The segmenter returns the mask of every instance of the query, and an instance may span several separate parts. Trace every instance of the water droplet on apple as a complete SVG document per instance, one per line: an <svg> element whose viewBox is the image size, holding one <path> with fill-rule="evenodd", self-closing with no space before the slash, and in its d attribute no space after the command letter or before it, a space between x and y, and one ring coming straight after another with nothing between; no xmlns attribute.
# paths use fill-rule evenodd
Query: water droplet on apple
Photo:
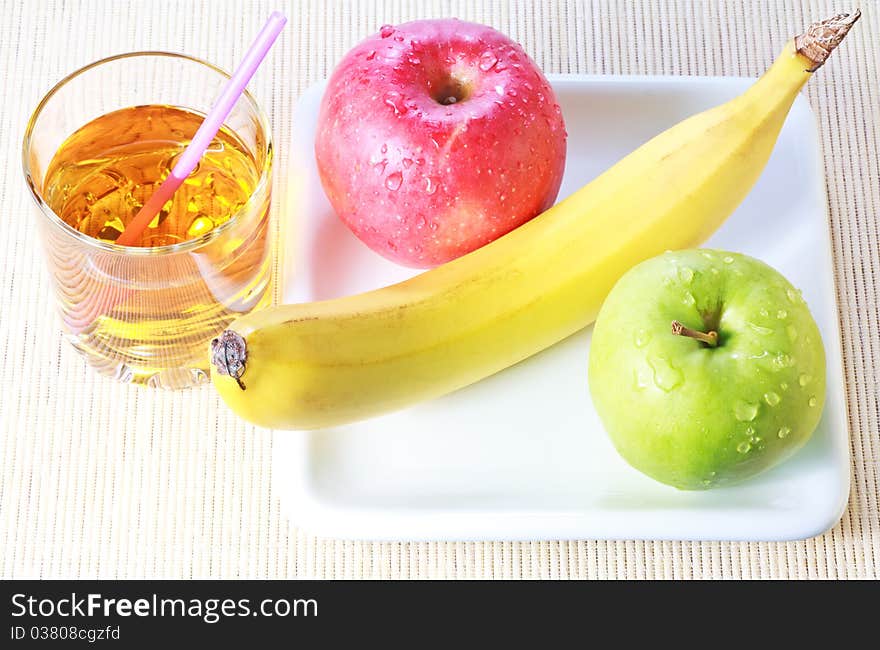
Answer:
<svg viewBox="0 0 880 650"><path fill-rule="evenodd" d="M734 262L734 258L731 256L726 256L723 258L723 262L726 264L731 264Z"/></svg>
<svg viewBox="0 0 880 650"><path fill-rule="evenodd" d="M380 150L382 154L388 153L387 152L388 149L387 144L383 144Z"/></svg>
<svg viewBox="0 0 880 650"><path fill-rule="evenodd" d="M403 178L401 172L394 172L385 179L385 184L386 188L392 191L395 191L399 189L402 183Z"/></svg>
<svg viewBox="0 0 880 650"><path fill-rule="evenodd" d="M781 397L776 393L771 391L764 394L764 399L767 404L772 407L777 405L781 402Z"/></svg>
<svg viewBox="0 0 880 650"><path fill-rule="evenodd" d="M686 292L684 296L683 297L682 302L686 305L690 306L694 305L696 301L694 297L690 292Z"/></svg>
<svg viewBox="0 0 880 650"><path fill-rule="evenodd" d="M373 169L379 174L383 174L387 165L387 160L383 160L378 162L373 165Z"/></svg>
<svg viewBox="0 0 880 650"><path fill-rule="evenodd" d="M665 392L669 392L681 384L684 379L682 372L663 357L649 357L648 362L653 371L653 379L656 386Z"/></svg>
<svg viewBox="0 0 880 650"><path fill-rule="evenodd" d="M748 326L754 331L759 334L764 335L768 335L773 333L773 329L761 326L751 322L747 321Z"/></svg>
<svg viewBox="0 0 880 650"><path fill-rule="evenodd" d="M791 429L786 426L784 426L779 429L777 433L777 437L780 439L784 439L785 438L791 433Z"/></svg>
<svg viewBox="0 0 880 650"><path fill-rule="evenodd" d="M797 304L799 296L794 289L790 288L786 289L786 294L790 302Z"/></svg>
<svg viewBox="0 0 880 650"><path fill-rule="evenodd" d="M493 68L498 62L497 56L491 51L487 51L482 54L480 58L479 67L482 71L487 72Z"/></svg>
<svg viewBox="0 0 880 650"><path fill-rule="evenodd" d="M429 225L430 230L435 231L438 229L438 224L435 222L430 222Z"/></svg>
<svg viewBox="0 0 880 650"><path fill-rule="evenodd" d="M701 255L705 258L709 260L713 260L714 256L711 252L707 251L701 251Z"/></svg>
<svg viewBox="0 0 880 650"><path fill-rule="evenodd" d="M792 362L791 357L784 353L778 353L772 361L772 366L774 370L779 371L791 366Z"/></svg>
<svg viewBox="0 0 880 650"><path fill-rule="evenodd" d="M366 56L366 60L372 60L374 59L376 55L376 51L375 50L371 50Z"/></svg>
<svg viewBox="0 0 880 650"><path fill-rule="evenodd" d="M407 59L410 64L415 65L419 65L421 62L420 58L416 56L411 56Z"/></svg>
<svg viewBox="0 0 880 650"><path fill-rule="evenodd" d="M636 332L634 336L634 343L637 348L641 348L645 346L651 339L651 333L647 330L643 328L639 328Z"/></svg>
<svg viewBox="0 0 880 650"><path fill-rule="evenodd" d="M679 269L679 276L681 280L685 283L689 284L693 279L694 275L693 270L688 267L683 267Z"/></svg>
<svg viewBox="0 0 880 650"><path fill-rule="evenodd" d="M405 169L406 169L410 168L413 163L413 161L409 158L403 158L401 162L404 168Z"/></svg>
<svg viewBox="0 0 880 650"><path fill-rule="evenodd" d="M386 38L392 35L394 31L394 27L390 24L386 24L381 26L380 30L380 34L381 38Z"/></svg>
<svg viewBox="0 0 880 650"><path fill-rule="evenodd" d="M437 189L437 182L430 177L425 177L426 184L425 188L425 192L430 195L435 193Z"/></svg>
<svg viewBox="0 0 880 650"><path fill-rule="evenodd" d="M789 385L787 382L781 382L780 385L781 390L785 391L788 389Z"/></svg>
<svg viewBox="0 0 880 650"><path fill-rule="evenodd" d="M751 445L749 441L744 441L739 443L736 449L738 453L744 454L748 453L751 449Z"/></svg>
<svg viewBox="0 0 880 650"><path fill-rule="evenodd" d="M385 96L384 103L388 105L394 109L396 114L401 115L407 112L407 109L403 102L401 94L395 91L389 91Z"/></svg>
<svg viewBox="0 0 880 650"><path fill-rule="evenodd" d="M782 309L781 309L777 311L777 319L782 320L786 319L788 314L786 310Z"/></svg>
<svg viewBox="0 0 880 650"><path fill-rule="evenodd" d="M745 422L753 421L757 415L759 407L759 404L742 401L738 401L734 408L734 414L737 420Z"/></svg>
<svg viewBox="0 0 880 650"><path fill-rule="evenodd" d="M811 375L805 374L801 374L798 379L799 384L801 387L805 387L812 379Z"/></svg>
<svg viewBox="0 0 880 650"><path fill-rule="evenodd" d="M764 317L768 317L769 316L769 312L767 309L763 308L759 310L759 314Z"/></svg>
<svg viewBox="0 0 880 650"><path fill-rule="evenodd" d="M796 328L792 325L788 325L786 329L787 334L792 342L796 341L798 337L798 333Z"/></svg>
<svg viewBox="0 0 880 650"><path fill-rule="evenodd" d="M634 370L634 382L636 390L643 390L650 385L651 377L651 372L646 368L642 367Z"/></svg>
<svg viewBox="0 0 880 650"><path fill-rule="evenodd" d="M808 405L811 407L815 407L818 403L818 401L816 397L815 396L811 396L808 401Z"/></svg>
<svg viewBox="0 0 880 650"><path fill-rule="evenodd" d="M419 218L416 223L417 230L418 229L422 229L426 226L427 222L427 220L423 217L419 217Z"/></svg>

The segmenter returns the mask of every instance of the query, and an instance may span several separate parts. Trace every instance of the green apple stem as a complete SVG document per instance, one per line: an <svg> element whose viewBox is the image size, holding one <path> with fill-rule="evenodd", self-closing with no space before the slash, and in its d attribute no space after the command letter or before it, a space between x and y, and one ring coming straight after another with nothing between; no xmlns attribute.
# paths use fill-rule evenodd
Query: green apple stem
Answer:
<svg viewBox="0 0 880 650"><path fill-rule="evenodd" d="M672 334L690 337L700 341L711 347L716 347L718 343L718 333L714 330L707 332L703 332L686 327L681 322L674 320L671 327Z"/></svg>

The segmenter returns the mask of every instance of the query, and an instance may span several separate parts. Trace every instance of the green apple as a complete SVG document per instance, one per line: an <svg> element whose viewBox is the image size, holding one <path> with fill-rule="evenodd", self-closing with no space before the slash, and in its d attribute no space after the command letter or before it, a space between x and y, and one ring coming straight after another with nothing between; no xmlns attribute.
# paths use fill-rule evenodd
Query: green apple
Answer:
<svg viewBox="0 0 880 650"><path fill-rule="evenodd" d="M666 253L635 266L619 280L602 306L593 333L589 364L589 382L593 403L617 450L630 465L659 481L683 489L697 490L732 484L752 476L788 458L810 438L820 419L825 399L825 355L820 333L801 294L777 271L753 257L716 250L687 250Z"/></svg>

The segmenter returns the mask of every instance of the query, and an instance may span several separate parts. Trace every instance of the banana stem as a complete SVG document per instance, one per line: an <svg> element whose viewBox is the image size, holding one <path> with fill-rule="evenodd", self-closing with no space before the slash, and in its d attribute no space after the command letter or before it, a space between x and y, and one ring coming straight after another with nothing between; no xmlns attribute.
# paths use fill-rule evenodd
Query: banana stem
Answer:
<svg viewBox="0 0 880 650"><path fill-rule="evenodd" d="M812 65L806 70L812 73L822 66L828 57L844 38L852 26L861 16L861 10L857 9L849 14L838 14L828 19L813 24L808 27L804 34L795 37L795 47L797 52L809 61Z"/></svg>
<svg viewBox="0 0 880 650"><path fill-rule="evenodd" d="M671 327L672 334L693 338L702 342L711 347L716 347L718 343L718 333L714 330L707 332L698 331L684 326L681 322L674 320Z"/></svg>

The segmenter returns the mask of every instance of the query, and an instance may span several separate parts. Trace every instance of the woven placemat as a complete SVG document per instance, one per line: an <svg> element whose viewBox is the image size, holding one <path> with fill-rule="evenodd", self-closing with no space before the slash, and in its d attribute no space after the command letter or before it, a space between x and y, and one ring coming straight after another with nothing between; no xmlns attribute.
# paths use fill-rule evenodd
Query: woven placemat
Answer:
<svg viewBox="0 0 880 650"><path fill-rule="evenodd" d="M561 541L534 543L373 543L316 539L295 528L280 514L279 499L271 491L272 434L237 421L209 389L164 394L120 385L95 375L61 338L20 167L20 139L29 114L49 87L70 71L105 55L144 49L182 50L230 69L272 8L286 10L291 24L250 87L269 113L278 146L275 212L285 210L290 122L297 97L308 85L326 76L347 48L382 25L419 17L455 16L488 23L515 37L548 73L759 75L788 38L812 20L853 8L820 0L519 2L487 1L239 2L0 0L0 194L4 202L0 225L0 339L5 347L0 363L0 574L4 577L395 577L874 578L880 564L880 446L878 398L880 243L877 220L880 203L880 69L880 5L874 0L860 0L864 17L826 67L808 85L806 93L819 118L833 239L836 284L841 316L853 474L849 505L840 523L823 536L795 543L732 543Z"/></svg>

